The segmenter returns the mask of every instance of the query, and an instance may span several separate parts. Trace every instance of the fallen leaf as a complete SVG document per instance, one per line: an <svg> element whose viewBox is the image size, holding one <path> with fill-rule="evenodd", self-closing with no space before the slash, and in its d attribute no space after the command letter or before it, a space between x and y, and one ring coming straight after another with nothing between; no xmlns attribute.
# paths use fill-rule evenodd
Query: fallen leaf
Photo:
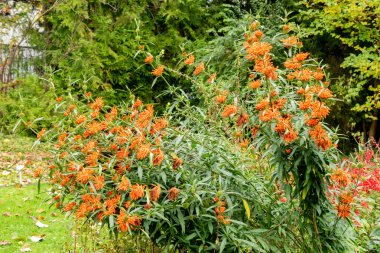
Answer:
<svg viewBox="0 0 380 253"><path fill-rule="evenodd" d="M59 215L57 214L53 212L52 211L51 216L56 217Z"/></svg>
<svg viewBox="0 0 380 253"><path fill-rule="evenodd" d="M11 215L11 213L9 212L4 212L3 215L7 217L10 217Z"/></svg>
<svg viewBox="0 0 380 253"><path fill-rule="evenodd" d="M23 245L20 250L22 252L28 252L32 251L30 248L29 244L27 243Z"/></svg>
<svg viewBox="0 0 380 253"><path fill-rule="evenodd" d="M3 246L11 244L11 242L5 241L0 241L0 246Z"/></svg>
<svg viewBox="0 0 380 253"><path fill-rule="evenodd" d="M38 209L35 211L38 213L40 213L44 212L44 209L40 209L42 208Z"/></svg>
<svg viewBox="0 0 380 253"><path fill-rule="evenodd" d="M31 236L30 239L32 242L39 242L43 240L45 236L46 235L43 235L39 236Z"/></svg>
<svg viewBox="0 0 380 253"><path fill-rule="evenodd" d="M38 221L34 224L37 226L41 228L48 227L48 225L41 223L43 222Z"/></svg>

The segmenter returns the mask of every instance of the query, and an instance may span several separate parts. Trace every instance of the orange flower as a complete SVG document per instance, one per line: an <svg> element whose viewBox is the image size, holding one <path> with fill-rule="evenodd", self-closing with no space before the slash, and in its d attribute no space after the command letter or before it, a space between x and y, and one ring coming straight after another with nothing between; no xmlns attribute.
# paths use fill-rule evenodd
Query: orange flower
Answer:
<svg viewBox="0 0 380 253"><path fill-rule="evenodd" d="M289 48L291 47L300 45L298 40L295 36L291 36L287 38L286 38L280 41L283 42L284 47Z"/></svg>
<svg viewBox="0 0 380 253"><path fill-rule="evenodd" d="M168 123L166 119L156 119L151 129L151 134L154 134L160 131L168 126Z"/></svg>
<svg viewBox="0 0 380 253"><path fill-rule="evenodd" d="M116 152L116 157L118 161L121 161L128 157L129 153L128 149L124 148L119 148L121 149Z"/></svg>
<svg viewBox="0 0 380 253"><path fill-rule="evenodd" d="M85 169L81 171L77 174L76 179L79 182L83 184L86 184L89 180L91 176L94 172L94 170L90 169Z"/></svg>
<svg viewBox="0 0 380 253"><path fill-rule="evenodd" d="M96 176L94 176L92 177L93 183L95 189L98 190L102 189L105 183L105 181L104 176L100 175Z"/></svg>
<svg viewBox="0 0 380 253"><path fill-rule="evenodd" d="M136 157L139 160L141 160L145 158L149 155L149 154L151 150L149 142L148 144L144 144L139 147L137 152Z"/></svg>
<svg viewBox="0 0 380 253"><path fill-rule="evenodd" d="M160 185L156 185L156 186L152 188L152 191L151 189L149 196L150 194L150 199L152 202L156 202L159 198L161 191Z"/></svg>
<svg viewBox="0 0 380 253"><path fill-rule="evenodd" d="M209 84L213 83L216 77L216 73L212 73L214 74L211 74L207 81L207 83L211 83Z"/></svg>
<svg viewBox="0 0 380 253"><path fill-rule="evenodd" d="M307 53L298 53L298 54L294 56L294 59L298 61L298 62L302 62L302 61L306 60L309 55L309 53L305 52Z"/></svg>
<svg viewBox="0 0 380 253"><path fill-rule="evenodd" d="M76 119L75 124L79 125L80 124L86 121L86 116L84 115L79 115Z"/></svg>
<svg viewBox="0 0 380 253"><path fill-rule="evenodd" d="M127 218L127 222L132 230L134 230L141 226L141 218L135 215L129 215Z"/></svg>
<svg viewBox="0 0 380 253"><path fill-rule="evenodd" d="M327 88L323 88L319 93L318 95L320 97L318 98L325 99L333 97L333 96L332 92L328 89Z"/></svg>
<svg viewBox="0 0 380 253"><path fill-rule="evenodd" d="M115 213L116 213L116 209L117 205L121 198L121 195L116 195L116 196L110 199L107 199L105 202L107 209L107 211L103 214L107 215L111 215Z"/></svg>
<svg viewBox="0 0 380 253"><path fill-rule="evenodd" d="M223 116L221 117L230 117L235 115L238 109L236 106L232 105L227 105L221 115Z"/></svg>
<svg viewBox="0 0 380 253"><path fill-rule="evenodd" d="M152 55L148 55L145 59L144 62L147 64L152 64L154 60L154 57Z"/></svg>
<svg viewBox="0 0 380 253"><path fill-rule="evenodd" d="M64 99L61 97L57 97L56 100L58 102L60 102Z"/></svg>
<svg viewBox="0 0 380 253"><path fill-rule="evenodd" d="M339 197L341 203L348 205L352 203L353 201L353 197L351 193L346 192L342 192Z"/></svg>
<svg viewBox="0 0 380 253"><path fill-rule="evenodd" d="M172 162L173 168L174 169L176 170L177 169L182 165L182 160L178 157L174 157Z"/></svg>
<svg viewBox="0 0 380 253"><path fill-rule="evenodd" d="M220 104L224 103L226 101L227 97L223 95L217 95L215 98L216 102Z"/></svg>
<svg viewBox="0 0 380 253"><path fill-rule="evenodd" d="M297 139L297 135L295 131L291 129L289 129L287 133L283 136L284 141L288 143L290 143Z"/></svg>
<svg viewBox="0 0 380 253"><path fill-rule="evenodd" d="M344 171L340 169L336 169L331 176L331 179L339 184L339 185L344 187L347 186L350 181L348 174Z"/></svg>
<svg viewBox="0 0 380 253"><path fill-rule="evenodd" d="M172 201L177 200L178 198L178 197L180 190L178 188L174 187L173 187L169 189L168 192L168 199Z"/></svg>
<svg viewBox="0 0 380 253"><path fill-rule="evenodd" d="M142 129L148 126L153 116L154 112L153 106L151 105L149 105L145 110L140 113L136 121L136 127L139 127L137 128Z"/></svg>
<svg viewBox="0 0 380 253"><path fill-rule="evenodd" d="M135 109L142 105L142 101L139 99L138 99L134 102L133 107L134 109L135 107Z"/></svg>
<svg viewBox="0 0 380 253"><path fill-rule="evenodd" d="M100 110L96 109L90 114L93 119L98 118L99 115L99 111Z"/></svg>
<svg viewBox="0 0 380 253"><path fill-rule="evenodd" d="M267 54L261 59L256 60L256 62L254 68L255 71L265 74L266 78L273 80L277 80L278 76L277 71L276 73L276 68L274 67L269 54Z"/></svg>
<svg viewBox="0 0 380 253"><path fill-rule="evenodd" d="M85 163L90 166L93 167L93 166L97 166L97 164L100 152L96 151L95 152L88 154L85 159Z"/></svg>
<svg viewBox="0 0 380 253"><path fill-rule="evenodd" d="M288 33L290 31L291 27L289 25L285 24L282 28L284 33Z"/></svg>
<svg viewBox="0 0 380 253"><path fill-rule="evenodd" d="M261 85L261 80L260 79L253 81L249 82L249 86L253 89L256 89L260 87Z"/></svg>
<svg viewBox="0 0 380 253"><path fill-rule="evenodd" d="M261 30L257 30L254 32L254 36L260 39L263 35L263 32Z"/></svg>
<svg viewBox="0 0 380 253"><path fill-rule="evenodd" d="M88 98L92 96L92 93L90 92L86 92L85 94L85 98L86 97Z"/></svg>
<svg viewBox="0 0 380 253"><path fill-rule="evenodd" d="M123 232L129 231L128 230L128 226L126 220L126 214L125 212L121 210L119 216L118 214L117 222L116 222L120 231Z"/></svg>
<svg viewBox="0 0 380 253"><path fill-rule="evenodd" d="M76 205L76 203L75 202L71 202L67 204L63 209L65 212L71 211Z"/></svg>
<svg viewBox="0 0 380 253"><path fill-rule="evenodd" d="M187 65L192 65L194 63L195 59L194 55L190 55L185 61L184 59L184 63Z"/></svg>
<svg viewBox="0 0 380 253"><path fill-rule="evenodd" d="M257 110L259 111L263 109L269 105L269 102L268 98L265 98L257 104L256 105L256 110Z"/></svg>
<svg viewBox="0 0 380 253"><path fill-rule="evenodd" d="M97 97L99 98L96 98L94 102L91 104L91 108L95 110L99 110L103 107L104 103L102 98L101 97Z"/></svg>
<svg viewBox="0 0 380 253"><path fill-rule="evenodd" d="M162 150L158 148L153 151L153 153L155 156L153 160L153 165L159 166L162 162L164 159L164 152L162 152Z"/></svg>
<svg viewBox="0 0 380 253"><path fill-rule="evenodd" d="M290 69L297 69L301 67L301 63L297 61L295 61L292 59L288 59L284 64L285 68Z"/></svg>
<svg viewBox="0 0 380 253"><path fill-rule="evenodd" d="M37 168L34 172L33 177L34 175L34 178L40 177L40 176L42 173L43 172L43 168L39 167L41 168Z"/></svg>
<svg viewBox="0 0 380 253"><path fill-rule="evenodd" d="M337 207L336 208L338 212L338 217L345 219L349 217L350 215L350 205L339 204L335 206Z"/></svg>
<svg viewBox="0 0 380 253"><path fill-rule="evenodd" d="M243 141L239 143L239 146L243 148L244 148L248 147L249 143L249 140L248 139L244 139Z"/></svg>
<svg viewBox="0 0 380 253"><path fill-rule="evenodd" d="M196 68L193 73L194 76L195 74L195 76L200 74L205 68L205 67L203 62L201 62Z"/></svg>
<svg viewBox="0 0 380 253"><path fill-rule="evenodd" d="M132 189L129 195L132 200L137 200L143 197L144 197L144 187L143 185L135 184L136 185L132 185Z"/></svg>
<svg viewBox="0 0 380 253"><path fill-rule="evenodd" d="M269 54L268 54L272 48L271 44L267 42L255 42L252 44L247 46L246 49L247 54L246 58L251 61L256 60L261 56L269 56Z"/></svg>
<svg viewBox="0 0 380 253"><path fill-rule="evenodd" d="M127 191L129 190L131 185L129 179L124 176L123 175L120 183L117 189L120 191Z"/></svg>
<svg viewBox="0 0 380 253"><path fill-rule="evenodd" d="M46 132L46 128L43 128L37 135L37 139L41 139L42 137Z"/></svg>
<svg viewBox="0 0 380 253"><path fill-rule="evenodd" d="M158 77L161 76L164 71L165 66L161 65L160 65L151 72L154 76Z"/></svg>
<svg viewBox="0 0 380 253"><path fill-rule="evenodd" d="M247 123L249 119L249 115L245 113L243 113L238 117L237 122L237 126L241 126Z"/></svg>

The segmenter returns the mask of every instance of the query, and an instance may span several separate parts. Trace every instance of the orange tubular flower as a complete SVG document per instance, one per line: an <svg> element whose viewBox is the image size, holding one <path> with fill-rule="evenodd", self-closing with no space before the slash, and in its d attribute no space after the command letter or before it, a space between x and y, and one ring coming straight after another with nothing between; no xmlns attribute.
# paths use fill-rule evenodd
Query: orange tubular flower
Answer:
<svg viewBox="0 0 380 253"><path fill-rule="evenodd" d="M139 127L137 128L142 129L148 126L154 114L154 110L152 105L149 105L145 110L140 113L136 121L136 127Z"/></svg>
<svg viewBox="0 0 380 253"><path fill-rule="evenodd" d="M309 53L305 52L307 53L299 53L296 55L295 55L293 59L298 60L296 61L301 62L305 60L306 60L309 55Z"/></svg>
<svg viewBox="0 0 380 253"><path fill-rule="evenodd" d="M150 144L149 143L147 144L141 145L138 149L136 156L137 159L140 160L141 160L147 157L149 154L151 150Z"/></svg>
<svg viewBox="0 0 380 253"><path fill-rule="evenodd" d="M172 163L173 169L175 169L175 170L179 168L182 164L183 162L181 161L183 160L178 157L174 157Z"/></svg>
<svg viewBox="0 0 380 253"><path fill-rule="evenodd" d="M132 185L132 189L129 195L132 200L137 200L143 197L144 197L145 193L144 195L144 187L143 185L135 184L136 185Z"/></svg>
<svg viewBox="0 0 380 253"><path fill-rule="evenodd" d="M139 99L138 99L134 102L133 107L135 109L142 105L142 101Z"/></svg>
<svg viewBox="0 0 380 253"><path fill-rule="evenodd" d="M43 128L37 135L37 139L41 139L42 137L46 132L46 128Z"/></svg>
<svg viewBox="0 0 380 253"><path fill-rule="evenodd" d="M238 108L236 106L232 105L227 105L221 115L223 116L221 117L230 117L236 114Z"/></svg>
<svg viewBox="0 0 380 253"><path fill-rule="evenodd" d="M256 103L256 110L260 111L261 110L262 110L269 105L269 101L268 98L263 99L261 102L260 101L257 105Z"/></svg>
<svg viewBox="0 0 380 253"><path fill-rule="evenodd" d="M340 204L339 203L336 207L336 208L338 212L338 217L345 219L347 219L350 215L350 209L351 209L350 205Z"/></svg>
<svg viewBox="0 0 380 253"><path fill-rule="evenodd" d="M93 184L95 189L98 190L102 189L105 183L105 181L104 176L100 175L96 176L93 176L92 178Z"/></svg>
<svg viewBox="0 0 380 253"><path fill-rule="evenodd" d="M154 60L154 57L152 55L148 55L145 59L144 62L147 64L152 64Z"/></svg>
<svg viewBox="0 0 380 253"><path fill-rule="evenodd" d="M153 151L154 156L155 156L153 160L153 165L157 166L161 165L161 164L164 159L164 151L163 153L161 149L157 149Z"/></svg>
<svg viewBox="0 0 380 253"><path fill-rule="evenodd" d="M79 125L80 124L86 121L86 116L84 115L79 115L76 119L75 124Z"/></svg>
<svg viewBox="0 0 380 253"><path fill-rule="evenodd" d="M261 80L260 79L253 81L249 82L249 86L253 89L256 89L260 87L261 85Z"/></svg>
<svg viewBox="0 0 380 253"><path fill-rule="evenodd" d="M155 188L154 186L150 192L149 197L150 195L150 199L152 202L156 202L159 198L161 191L160 185L156 185Z"/></svg>
<svg viewBox="0 0 380 253"><path fill-rule="evenodd" d="M283 42L284 47L288 48L296 46L302 45L302 42L300 45L300 43L296 37L295 36L291 36L285 39L281 40L281 42Z"/></svg>
<svg viewBox="0 0 380 253"><path fill-rule="evenodd" d="M169 200L174 201L178 199L178 197L180 190L177 188L175 187L173 187L169 189L168 192L168 198Z"/></svg>
<svg viewBox="0 0 380 253"><path fill-rule="evenodd" d="M198 75L205 69L204 63L202 61L196 68L193 73L193 75L197 76Z"/></svg>
<svg viewBox="0 0 380 253"><path fill-rule="evenodd" d="M349 183L350 181L349 177L347 173L341 169L336 169L331 176L331 179L336 182L341 186L346 187Z"/></svg>
<svg viewBox="0 0 380 253"><path fill-rule="evenodd" d="M88 154L85 159L85 163L90 166L92 167L97 165L98 160L99 156L99 152L97 151L94 152L89 154Z"/></svg>
<svg viewBox="0 0 380 253"><path fill-rule="evenodd" d="M156 119L153 125L152 126L151 130L151 134L154 134L160 131L168 126L168 123L166 119Z"/></svg>
<svg viewBox="0 0 380 253"><path fill-rule="evenodd" d="M127 232L128 230L128 226L126 220L126 213L124 211L120 211L120 214L118 215L117 222L116 222L120 231L123 232Z"/></svg>
<svg viewBox="0 0 380 253"><path fill-rule="evenodd" d="M184 59L184 63L187 65L192 65L194 63L195 59L194 55L190 55L185 61Z"/></svg>
<svg viewBox="0 0 380 253"><path fill-rule="evenodd" d="M245 113L243 113L238 117L237 122L236 126L237 125L238 126L242 126L247 123L249 119L249 115Z"/></svg>
<svg viewBox="0 0 380 253"><path fill-rule="evenodd" d="M216 102L220 104L224 103L226 101L227 97L223 95L219 95L215 97Z"/></svg>
<svg viewBox="0 0 380 253"><path fill-rule="evenodd" d="M216 73L212 73L214 74L211 74L207 81L207 83L211 83L209 84L213 83L216 77Z"/></svg>
<svg viewBox="0 0 380 253"><path fill-rule="evenodd" d="M83 184L86 184L89 180L91 176L94 172L94 170L90 169L85 169L81 171L77 174L76 179L79 182Z"/></svg>
<svg viewBox="0 0 380 253"><path fill-rule="evenodd" d="M157 77L161 76L164 71L165 67L166 66L161 65L159 66L151 72L153 75Z"/></svg>
<svg viewBox="0 0 380 253"><path fill-rule="evenodd" d="M123 176L119 185L117 189L120 191L128 191L130 189L131 185L129 179L124 176Z"/></svg>
<svg viewBox="0 0 380 253"><path fill-rule="evenodd" d="M283 137L283 138L285 142L290 143L297 139L297 135L295 131L291 129L289 129L289 130Z"/></svg>
<svg viewBox="0 0 380 253"><path fill-rule="evenodd" d="M100 110L103 107L104 103L102 98L101 97L97 97L99 98L96 98L94 102L90 105L92 109L96 110Z"/></svg>

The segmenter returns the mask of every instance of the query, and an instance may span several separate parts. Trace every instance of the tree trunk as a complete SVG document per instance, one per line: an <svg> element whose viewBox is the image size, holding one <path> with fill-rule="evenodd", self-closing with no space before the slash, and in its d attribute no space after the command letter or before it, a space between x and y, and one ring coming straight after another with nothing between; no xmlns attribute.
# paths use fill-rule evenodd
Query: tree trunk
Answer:
<svg viewBox="0 0 380 253"><path fill-rule="evenodd" d="M369 140L375 140L377 126L378 124L378 119L373 119L371 123L371 125L369 131ZM377 116L377 111L375 114L376 118Z"/></svg>

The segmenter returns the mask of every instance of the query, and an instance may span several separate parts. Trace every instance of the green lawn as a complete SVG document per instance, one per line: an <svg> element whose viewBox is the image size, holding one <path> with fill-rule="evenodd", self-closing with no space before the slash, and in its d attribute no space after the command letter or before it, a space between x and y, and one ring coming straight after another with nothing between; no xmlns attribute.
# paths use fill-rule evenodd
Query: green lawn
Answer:
<svg viewBox="0 0 380 253"><path fill-rule="evenodd" d="M12 186L4 187L0 188L0 242L9 242L9 245L0 246L0 252L8 253L15 252L21 252L20 250L25 244L29 244L29 248L34 252L42 252L46 253L55 252L67 252L66 249L72 246L73 240L70 235L73 228L73 223L71 218L65 219L63 215L58 212L54 207L49 207L49 203L45 200L49 197L46 192L48 189L48 185L42 185L41 193L37 194L37 185L29 185L19 188ZM48 225L48 227L39 228L35 223L33 216L40 220L44 224ZM30 236L43 236L44 240L40 242L32 242Z"/></svg>

